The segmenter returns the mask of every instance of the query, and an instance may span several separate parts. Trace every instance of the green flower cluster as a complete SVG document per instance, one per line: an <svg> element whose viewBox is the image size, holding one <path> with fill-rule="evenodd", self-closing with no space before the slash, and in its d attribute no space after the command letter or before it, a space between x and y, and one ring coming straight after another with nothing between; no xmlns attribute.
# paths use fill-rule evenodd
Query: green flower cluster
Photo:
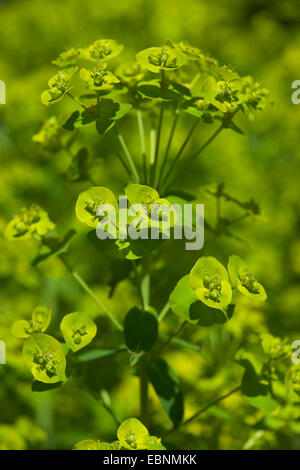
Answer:
<svg viewBox="0 0 300 470"><path fill-rule="evenodd" d="M89 440L84 440L79 442L75 445L74 450L165 450L165 447L161 443L161 439L154 436L150 436L146 427L136 418L128 418L120 425L117 431L117 440L111 443Z"/></svg>
<svg viewBox="0 0 300 470"><path fill-rule="evenodd" d="M13 240L21 240L29 239L34 236L41 237L47 234L47 233L55 228L55 224L49 219L48 215L42 208L35 204L34 204L28 209L21 209L19 213L10 221L6 228L5 235L8 239Z"/></svg>

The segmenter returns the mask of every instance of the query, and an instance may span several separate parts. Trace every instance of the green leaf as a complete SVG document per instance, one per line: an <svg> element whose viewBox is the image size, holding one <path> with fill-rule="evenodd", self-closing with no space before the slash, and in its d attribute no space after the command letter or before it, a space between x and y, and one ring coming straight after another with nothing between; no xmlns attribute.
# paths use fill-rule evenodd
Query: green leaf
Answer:
<svg viewBox="0 0 300 470"><path fill-rule="evenodd" d="M230 316L226 311L222 311L214 308L209 308L200 301L195 291L191 288L189 280L189 275L186 275L178 282L171 294L169 300L172 311L191 323L207 327L216 324L222 324L226 322ZM227 309L229 309L229 305Z"/></svg>
<svg viewBox="0 0 300 470"><path fill-rule="evenodd" d="M115 240L113 239L107 238L103 240L102 240L97 237L96 230L91 230L86 235L88 239L92 244L99 252L103 252L116 249Z"/></svg>
<svg viewBox="0 0 300 470"><path fill-rule="evenodd" d="M171 86L167 89L161 87L161 82L158 80L153 80L149 81L144 81L140 82L137 88L138 93L144 98L151 99L158 101L177 101L182 97L180 92L184 92L184 90L174 86Z"/></svg>
<svg viewBox="0 0 300 470"><path fill-rule="evenodd" d="M192 304L199 301L195 291L191 288L189 280L189 275L186 275L178 282L171 294L169 299L170 307L174 313L189 321L193 323L197 321L191 321L190 314L190 309Z"/></svg>
<svg viewBox="0 0 300 470"><path fill-rule="evenodd" d="M81 111L74 111L71 115L63 125L63 128L70 131L74 131L76 129L93 122L96 121L97 117L97 107L95 106L90 106L89 108Z"/></svg>
<svg viewBox="0 0 300 470"><path fill-rule="evenodd" d="M273 397L271 391L270 383L266 380L260 378L250 373L246 370L242 380L242 391L243 395L248 402L253 406L257 408L262 409L268 412L271 412L275 410L277 406L277 403Z"/></svg>
<svg viewBox="0 0 300 470"><path fill-rule="evenodd" d="M93 320L86 314L79 312L76 312L65 315L61 323L60 327L64 337L66 343L71 350L75 352L81 349L91 342L97 332L97 327Z"/></svg>
<svg viewBox="0 0 300 470"><path fill-rule="evenodd" d="M174 372L164 359L160 358L155 359L148 365L147 370L149 379L153 386L157 394L164 409L175 426L182 421L184 411L183 402L183 395L181 391L180 384L178 379Z"/></svg>
<svg viewBox="0 0 300 470"><path fill-rule="evenodd" d="M237 351L237 352L235 356L235 361L243 367L245 368L248 373L257 376L261 374L264 362L259 358L257 357L252 353L242 348Z"/></svg>
<svg viewBox="0 0 300 470"><path fill-rule="evenodd" d="M35 333L25 340L23 351L23 357L26 365L31 371L35 379L41 382L48 383L53 383L60 382L65 380L65 375L66 361L65 356L62 350L62 346L54 337L39 333Z"/></svg>
<svg viewBox="0 0 300 470"><path fill-rule="evenodd" d="M81 352L78 356L78 361L81 362L88 362L93 361L99 359L117 354L118 352L126 350L120 346L120 347L116 348L106 349L91 349L82 353Z"/></svg>
<svg viewBox="0 0 300 470"><path fill-rule="evenodd" d="M47 383L41 382L37 380L34 380L31 386L32 392L44 392L52 390L57 388L63 385L64 383L65 382Z"/></svg>
<svg viewBox="0 0 300 470"><path fill-rule="evenodd" d="M158 333L158 323L156 317L151 313L142 310L136 307L135 307L130 310L126 316L124 323L124 332L125 342L130 351L138 352L143 351L149 351L157 341Z"/></svg>

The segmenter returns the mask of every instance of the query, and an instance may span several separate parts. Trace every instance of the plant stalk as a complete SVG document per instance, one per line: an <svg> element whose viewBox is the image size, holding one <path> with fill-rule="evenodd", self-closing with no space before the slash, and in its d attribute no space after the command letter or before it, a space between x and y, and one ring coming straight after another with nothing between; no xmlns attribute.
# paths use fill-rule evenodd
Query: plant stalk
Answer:
<svg viewBox="0 0 300 470"><path fill-rule="evenodd" d="M147 428L148 424L148 381L146 369L145 357L144 356L140 358L139 365L140 387L140 413L142 422L144 423Z"/></svg>
<svg viewBox="0 0 300 470"><path fill-rule="evenodd" d="M146 184L147 182L147 160L146 156L145 137L143 119L141 110L137 109L137 117L138 127L140 138L141 150L142 154L143 172L143 180Z"/></svg>
<svg viewBox="0 0 300 470"><path fill-rule="evenodd" d="M168 181L169 177L172 173L179 159L186 147L196 128L199 123L200 119L197 119L192 126L189 132L176 155L171 164L168 172L162 182L162 186Z"/></svg>
<svg viewBox="0 0 300 470"><path fill-rule="evenodd" d="M171 145L175 131L178 121L180 115L180 111L178 108L175 110L175 114L171 129L170 134L165 153L164 157L160 171L158 182L158 189L160 186L161 182L165 168L168 158Z"/></svg>
<svg viewBox="0 0 300 470"><path fill-rule="evenodd" d="M72 269L72 268L65 259L62 255L59 255L60 259L61 259L68 270L72 275L77 282L85 291L95 302L101 309L110 319L115 326L119 331L123 331L123 327L108 308L86 283L78 273Z"/></svg>
<svg viewBox="0 0 300 470"><path fill-rule="evenodd" d="M123 151L133 175L136 182L139 183L140 179L134 162L132 158L131 154L126 144L122 135L118 132L117 131L117 136L120 143Z"/></svg>

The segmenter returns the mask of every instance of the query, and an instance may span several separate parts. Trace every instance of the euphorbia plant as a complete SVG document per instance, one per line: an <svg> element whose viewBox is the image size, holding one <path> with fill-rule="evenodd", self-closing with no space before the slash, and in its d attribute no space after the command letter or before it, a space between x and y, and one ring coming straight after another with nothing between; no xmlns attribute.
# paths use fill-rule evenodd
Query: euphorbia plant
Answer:
<svg viewBox="0 0 300 470"><path fill-rule="evenodd" d="M250 76L242 77L230 67L223 66L187 43L168 43L160 47L151 47L138 53L132 62L118 63L114 68L109 64L117 62L124 46L111 39L97 40L88 47L65 51L52 63L59 68L48 83L48 89L42 93L42 104L53 107L59 100L73 100L74 110L66 120L52 115L33 139L48 152L66 151L71 161L65 176L70 180L85 182L85 188L78 196L75 209L77 217L87 228L87 243L91 242L98 250L117 253L130 266L127 275L138 289L139 303L128 312L124 312L124 322L119 319L70 264L67 252L76 230L70 229L61 239L52 234L54 227L45 210L35 205L23 210L7 225L6 236L13 240L35 238L40 249L32 265L39 265L51 257L59 257L77 282L96 303L100 314L106 314L120 335L120 345L109 350L91 349L94 339L105 334L95 323L89 312L66 313L53 337L46 333L52 313L44 306L37 307L29 321L21 320L13 325L13 335L25 339L23 352L25 364L32 372L35 390L47 388L47 384L61 386L71 379L82 381L79 371L79 363L119 352L128 353L128 364L135 369L140 381L140 418L143 424L135 418L128 418L121 424L110 403L98 390L97 398L120 426L117 433L118 440L110 444L97 441L81 441L75 449L163 449L160 439L150 436L145 426L151 426L148 398L149 381L175 428L185 425L198 418L203 409L184 419L184 399L179 379L161 354L182 330L183 326L208 327L234 320L234 309L239 295L247 296L252 301L266 301L265 289L238 255L230 255L227 268L211 255L203 256L199 253L193 267L173 286L166 280L166 291L172 292L159 314L151 293L151 277L154 264L149 261L169 242L163 236L162 222L164 211L174 203L185 205L185 188L178 186L178 180L223 129L243 133L234 120L238 112L243 113L252 121L255 111L263 109L268 101L268 92ZM289 358L290 351L278 338L264 336L255 353L240 348L234 359L246 369L241 383L217 401L240 390L252 405L268 411L273 410L276 404L271 385L276 378L276 361ZM103 139L108 139L125 171L124 185L117 195L108 187L93 184L92 159L84 146L74 150L79 134L91 125ZM217 225L206 224L207 232L215 236L234 236L230 226L244 218L261 214L258 204L252 199L243 203L225 191L224 184L206 189L217 201ZM150 217L152 205L163 212L157 219L156 228L159 235L156 239L124 238L118 196L125 196L130 204L141 204L144 209L140 215L137 230L148 229L153 221ZM138 155L133 155L129 148L130 136L123 137L118 122L131 116L135 118L140 144ZM108 204L115 209L117 216L114 228L115 235L102 240L96 236L97 225L107 216ZM174 149L174 138L181 120L185 122L185 115L191 115L193 122L179 149ZM182 320L177 329L166 336L161 333L161 324L170 310ZM221 215L220 200L231 201L242 211L240 217L231 220ZM191 149L189 145L201 125L215 127L208 140ZM299 394L299 371L291 370L287 377L295 393ZM146 126L151 132L146 137ZM129 223L136 218L132 214Z"/></svg>

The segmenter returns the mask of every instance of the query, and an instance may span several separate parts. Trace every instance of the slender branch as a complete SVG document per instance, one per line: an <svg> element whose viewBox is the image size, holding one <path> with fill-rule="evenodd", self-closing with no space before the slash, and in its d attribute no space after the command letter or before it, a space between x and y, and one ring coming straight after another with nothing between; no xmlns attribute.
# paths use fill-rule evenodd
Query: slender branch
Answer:
<svg viewBox="0 0 300 470"><path fill-rule="evenodd" d="M136 279L136 283L138 290L141 302L142 307L143 311L145 309L145 305L144 298L141 285L142 281L141 283L140 273L139 275L137 264L135 260L133 260L133 265Z"/></svg>
<svg viewBox="0 0 300 470"><path fill-rule="evenodd" d="M102 397L98 395L98 393L89 388L79 377L76 377L77 384L79 385L81 389L85 389L97 402L100 406L101 406L109 413L119 427L121 423L120 419L118 418L111 407L107 404L105 402Z"/></svg>
<svg viewBox="0 0 300 470"><path fill-rule="evenodd" d="M163 175L168 158L171 145L175 131L178 121L180 115L180 111L178 108L175 110L175 114L168 141L164 157L160 171L160 173L158 181L158 187L160 186Z"/></svg>
<svg viewBox="0 0 300 470"><path fill-rule="evenodd" d="M138 181L139 183L139 177L135 164L133 160L130 152L126 144L122 135L117 131L117 136L127 160L130 168L131 168L133 175L137 183Z"/></svg>
<svg viewBox="0 0 300 470"><path fill-rule="evenodd" d="M179 176L182 177L183 173L187 170L192 163L199 155L216 137L221 131L224 127L222 123L219 127L205 143L190 157L182 171L181 170L180 175L178 174L168 186L166 189L166 191L171 187L178 178Z"/></svg>
<svg viewBox="0 0 300 470"><path fill-rule="evenodd" d="M158 316L158 322L161 322L164 318L168 312L170 308L169 302L168 300Z"/></svg>
<svg viewBox="0 0 300 470"><path fill-rule="evenodd" d="M143 258L142 263L142 271L141 278L142 276L141 287L144 304L144 309L147 310L150 305L150 284L151 278L150 274L151 270L152 258L151 252Z"/></svg>
<svg viewBox="0 0 300 470"><path fill-rule="evenodd" d="M112 145L116 154L125 170L130 178L132 178L132 173L131 173L129 168L125 161L119 152L116 146L113 141L113 139L111 139Z"/></svg>
<svg viewBox="0 0 300 470"><path fill-rule="evenodd" d="M156 139L156 129L153 127L151 127L150 132L150 166L148 179L147 183L150 184L151 184L151 175L153 172L153 168L155 157L155 149L156 143L155 145Z"/></svg>
<svg viewBox="0 0 300 470"><path fill-rule="evenodd" d="M200 409L189 418L181 423L177 428L188 424L197 418L203 413L213 406L235 393L241 389L240 385L229 392L221 396Z"/></svg>
<svg viewBox="0 0 300 470"><path fill-rule="evenodd" d="M157 351L153 354L153 358L155 356L159 356L162 352L169 344L182 330L188 323L189 322L185 321L182 323L172 332L170 334L167 338L160 346Z"/></svg>
<svg viewBox="0 0 300 470"><path fill-rule="evenodd" d="M143 355L139 361L139 365L140 387L140 413L142 422L147 426L148 424L148 380L145 361L145 357Z"/></svg>
<svg viewBox="0 0 300 470"><path fill-rule="evenodd" d="M152 169L153 170L151 175L150 176L150 184L153 184L155 187L156 179L156 172L159 154L160 142L163 118L164 116L164 102L161 102L159 119L158 123L156 144L154 158L154 163Z"/></svg>
<svg viewBox="0 0 300 470"><path fill-rule="evenodd" d="M238 222L239 222L244 219L250 216L250 214L248 213L246 213L230 221L229 225L232 225Z"/></svg>
<svg viewBox="0 0 300 470"><path fill-rule="evenodd" d="M170 167L168 172L162 182L162 186L166 183L173 171L179 159L186 147L197 126L198 125L200 120L198 119L197 119L192 126L189 132L181 146L177 154L173 160Z"/></svg>
<svg viewBox="0 0 300 470"><path fill-rule="evenodd" d="M109 318L119 331L123 331L123 327L108 308L86 283L77 272L73 270L73 269L68 263L65 259L63 255L59 255L60 259L61 259L68 270L72 275L77 282L94 301Z"/></svg>
<svg viewBox="0 0 300 470"><path fill-rule="evenodd" d="M137 113L137 117L138 127L140 138L143 166L143 178L144 182L147 182L147 166L146 157L145 138L144 127L142 113L138 108Z"/></svg>
<svg viewBox="0 0 300 470"><path fill-rule="evenodd" d="M190 83L189 87L190 89L193 88L193 87L196 83L200 77L202 75L198 72L195 76L191 83Z"/></svg>
<svg viewBox="0 0 300 470"><path fill-rule="evenodd" d="M85 110L87 109L86 106L85 106L76 98L69 92L66 92L66 95L70 98L77 104Z"/></svg>

